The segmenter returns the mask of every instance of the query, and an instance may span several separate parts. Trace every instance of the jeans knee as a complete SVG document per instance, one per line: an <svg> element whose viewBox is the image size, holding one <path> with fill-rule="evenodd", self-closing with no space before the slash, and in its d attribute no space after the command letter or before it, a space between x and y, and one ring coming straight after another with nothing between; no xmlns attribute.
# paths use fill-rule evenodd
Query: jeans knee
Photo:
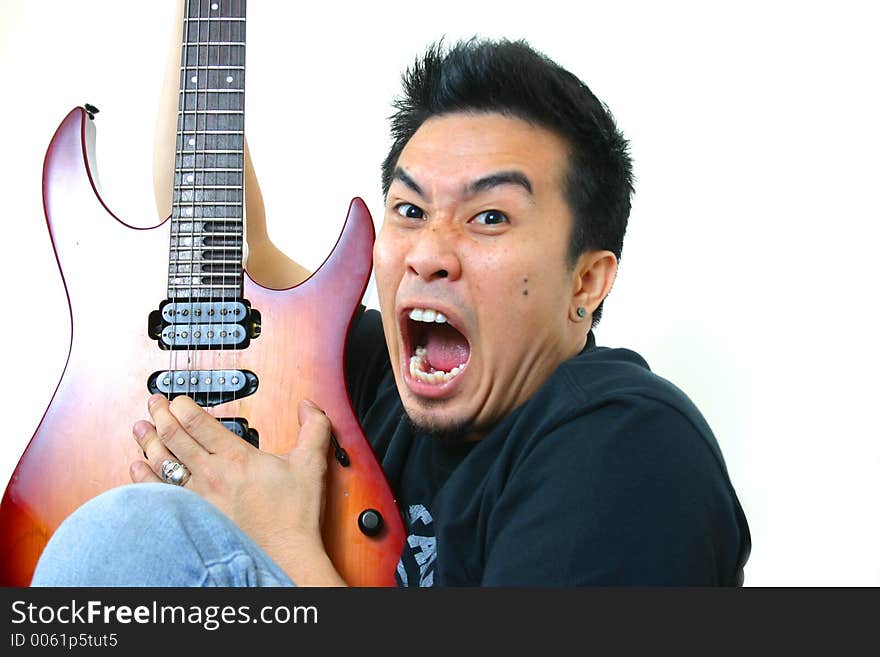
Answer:
<svg viewBox="0 0 880 657"><path fill-rule="evenodd" d="M90 500L77 509L59 528L76 527L84 530L88 525L101 534L128 528L137 531L137 526L142 525L141 530L148 530L153 523L159 523L164 525L186 513L189 507L203 503L198 495L180 487L157 483L131 484L111 489Z"/></svg>

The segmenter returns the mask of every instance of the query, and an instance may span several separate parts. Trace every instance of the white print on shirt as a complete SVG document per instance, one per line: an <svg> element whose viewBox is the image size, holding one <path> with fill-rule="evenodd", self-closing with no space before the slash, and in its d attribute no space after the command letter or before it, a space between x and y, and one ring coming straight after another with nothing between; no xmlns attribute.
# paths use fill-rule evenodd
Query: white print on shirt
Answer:
<svg viewBox="0 0 880 657"><path fill-rule="evenodd" d="M403 586L409 586L407 571L405 562L412 559L418 567L419 573L419 587L433 587L434 579L434 567L437 554L436 537L432 535L434 531L432 515L423 505L416 504L409 507L408 517L410 533L407 538L407 546L402 555L397 567L397 575ZM421 523L418 534L414 532L416 523Z"/></svg>

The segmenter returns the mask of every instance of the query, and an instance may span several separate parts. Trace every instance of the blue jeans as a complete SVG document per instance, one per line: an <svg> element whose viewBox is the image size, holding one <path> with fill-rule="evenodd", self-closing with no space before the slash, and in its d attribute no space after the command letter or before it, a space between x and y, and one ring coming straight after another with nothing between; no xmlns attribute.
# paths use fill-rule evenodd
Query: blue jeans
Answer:
<svg viewBox="0 0 880 657"><path fill-rule="evenodd" d="M81 506L58 527L41 555L32 582L32 586L224 587L295 586L288 576L249 538L230 520L202 497L184 488L160 483L127 485L107 491Z"/></svg>

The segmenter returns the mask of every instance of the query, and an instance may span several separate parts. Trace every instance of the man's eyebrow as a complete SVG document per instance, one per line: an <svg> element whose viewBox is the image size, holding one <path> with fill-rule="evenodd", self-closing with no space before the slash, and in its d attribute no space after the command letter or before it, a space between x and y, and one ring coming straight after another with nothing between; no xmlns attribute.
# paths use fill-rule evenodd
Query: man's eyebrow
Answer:
<svg viewBox="0 0 880 657"><path fill-rule="evenodd" d="M488 175L478 179L468 185L467 190L468 194L476 194L493 188L501 185L512 184L521 186L527 191L529 195L533 194L532 184L526 175L519 171L513 171L504 171Z"/></svg>
<svg viewBox="0 0 880 657"><path fill-rule="evenodd" d="M533 187L527 176L519 171L514 170L510 171L503 171L487 175L476 180L467 185L464 192L468 195L474 195L499 186L511 184L521 186L529 195L533 195ZM410 189L425 199L425 195L419 184L415 182L405 170L397 166L392 173L392 180L399 180Z"/></svg>
<svg viewBox="0 0 880 657"><path fill-rule="evenodd" d="M424 197L424 194L420 186L400 167L396 167L393 172L392 176L392 180L399 180L409 188L420 196Z"/></svg>

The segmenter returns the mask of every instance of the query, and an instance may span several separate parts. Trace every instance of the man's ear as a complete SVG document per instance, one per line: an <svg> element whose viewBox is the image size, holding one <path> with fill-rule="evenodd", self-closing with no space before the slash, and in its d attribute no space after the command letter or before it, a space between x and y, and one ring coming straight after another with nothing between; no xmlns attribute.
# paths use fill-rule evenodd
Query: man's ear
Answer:
<svg viewBox="0 0 880 657"><path fill-rule="evenodd" d="M606 250L593 250L582 253L577 260L572 273L572 298L569 313L571 321L582 322L588 318L592 319L592 314L609 293L615 279L618 267L617 257L611 252Z"/></svg>

